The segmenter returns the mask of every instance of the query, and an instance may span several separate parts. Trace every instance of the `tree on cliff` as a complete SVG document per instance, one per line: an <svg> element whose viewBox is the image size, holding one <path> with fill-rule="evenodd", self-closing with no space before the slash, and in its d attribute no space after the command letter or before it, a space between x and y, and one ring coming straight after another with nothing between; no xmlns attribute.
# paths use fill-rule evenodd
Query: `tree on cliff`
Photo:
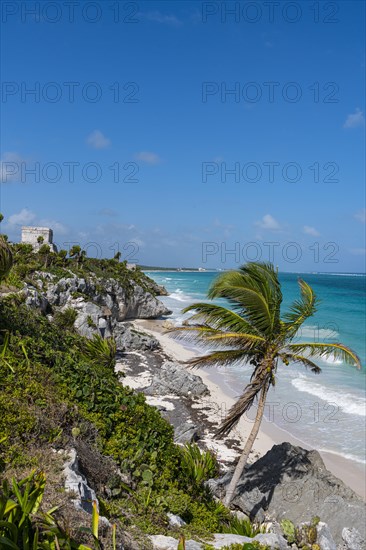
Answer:
<svg viewBox="0 0 366 550"><path fill-rule="evenodd" d="M10 246L9 245L5 236L0 234L0 281L6 277L9 273L13 263L13 258ZM2 213L0 213L0 223L3 221L4 217Z"/></svg>
<svg viewBox="0 0 366 550"><path fill-rule="evenodd" d="M282 292L277 272L272 264L251 262L234 271L228 271L217 277L212 284L207 295L211 299L224 298L229 301L231 309L208 303L196 303L184 309L183 313L195 311L183 327L172 329L182 338L186 337L209 348L209 354L190 360L191 366L201 366L228 365L235 363L251 364L253 370L250 381L237 401L231 408L218 431L217 436L227 435L237 424L244 413L250 409L256 399L259 399L255 421L236 468L225 497L225 504L229 506L258 432L263 415L266 398L270 386L275 384L275 376L279 361L287 365L291 362L310 368L312 372L318 373L322 370L311 358L332 356L360 368L360 360L352 350L340 343L293 343L294 339L304 321L315 313L317 306L317 300L311 287L301 279L298 280L301 295L281 317Z"/></svg>

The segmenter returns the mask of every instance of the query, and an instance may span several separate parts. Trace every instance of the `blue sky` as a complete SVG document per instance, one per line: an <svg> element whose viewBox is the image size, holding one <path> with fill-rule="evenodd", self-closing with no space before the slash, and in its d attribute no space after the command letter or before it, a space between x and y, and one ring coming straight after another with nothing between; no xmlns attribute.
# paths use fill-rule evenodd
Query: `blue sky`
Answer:
<svg viewBox="0 0 366 550"><path fill-rule="evenodd" d="M92 255L111 256L118 248L128 260L151 265L220 267L227 268L251 259L273 260L284 271L365 272L364 61L364 2L279 2L269 7L268 2L77 2L72 14L63 2L39 3L38 12L30 13L35 2L4 2L2 6L2 60L1 209L5 217L2 229L12 240L19 240L21 224L53 226L55 242L63 249L78 241Z"/></svg>

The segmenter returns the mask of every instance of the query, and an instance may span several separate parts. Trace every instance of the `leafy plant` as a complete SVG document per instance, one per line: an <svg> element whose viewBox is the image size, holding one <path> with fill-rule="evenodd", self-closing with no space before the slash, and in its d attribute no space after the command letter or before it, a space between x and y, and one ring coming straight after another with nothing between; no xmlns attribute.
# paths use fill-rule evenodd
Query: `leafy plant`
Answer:
<svg viewBox="0 0 366 550"><path fill-rule="evenodd" d="M224 533L228 533L240 535L245 536L252 538L256 536L257 534L266 533L266 526L259 523L253 523L248 519L240 519L234 515L226 524L223 524L222 531Z"/></svg>
<svg viewBox="0 0 366 550"><path fill-rule="evenodd" d="M183 471L191 483L199 488L203 483L203 482L215 476L218 471L218 466L215 456L209 451L201 451L197 444L194 443L188 444L181 448L181 466Z"/></svg>
<svg viewBox="0 0 366 550"><path fill-rule="evenodd" d="M76 320L77 316L77 312L74 308L70 307L69 307L61 311L57 311L54 316L54 322L60 327L66 329L72 329Z"/></svg>
<svg viewBox="0 0 366 550"><path fill-rule="evenodd" d="M13 257L12 252L10 246L5 239L3 235L0 235L0 281L6 277L9 273L13 264Z"/></svg>
<svg viewBox="0 0 366 550"><path fill-rule="evenodd" d="M116 343L114 338L108 338L104 339L98 334L94 334L92 338L85 343L84 348L84 355L94 363L99 364L105 367L109 368L113 368L115 364L116 358L116 350L117 352Z"/></svg>
<svg viewBox="0 0 366 550"><path fill-rule="evenodd" d="M0 547L15 550L92 550L89 546L77 542L68 535L59 525L54 515L58 508L54 507L45 513L39 513L40 508L44 494L46 479L44 472L33 472L18 483L13 477L11 485L4 479L0 496ZM80 528L79 532L85 532L91 535L94 541L94 550L102 549L99 538L99 515L96 501L93 501L91 528ZM116 530L114 525L112 531L112 549L116 550Z"/></svg>
<svg viewBox="0 0 366 550"><path fill-rule="evenodd" d="M317 538L317 526L320 520L319 516L314 516L311 521L312 522L302 524L298 529L290 520L286 519L282 520L280 524L283 531L285 537L290 544L294 543L301 548L308 548L312 550L318 550L318 545L316 544Z"/></svg>

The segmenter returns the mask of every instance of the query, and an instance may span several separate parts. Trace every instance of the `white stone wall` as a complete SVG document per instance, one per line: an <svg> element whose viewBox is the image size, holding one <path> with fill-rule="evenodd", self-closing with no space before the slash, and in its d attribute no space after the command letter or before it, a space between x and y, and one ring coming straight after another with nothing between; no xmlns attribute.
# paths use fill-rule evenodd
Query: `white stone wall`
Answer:
<svg viewBox="0 0 366 550"><path fill-rule="evenodd" d="M53 243L53 233L52 229L43 227L37 227L26 226L22 227L21 240L22 243L31 244L36 252L42 244L46 244L50 246L51 251L57 252L55 245ZM43 243L38 243L38 239L40 236L43 237Z"/></svg>

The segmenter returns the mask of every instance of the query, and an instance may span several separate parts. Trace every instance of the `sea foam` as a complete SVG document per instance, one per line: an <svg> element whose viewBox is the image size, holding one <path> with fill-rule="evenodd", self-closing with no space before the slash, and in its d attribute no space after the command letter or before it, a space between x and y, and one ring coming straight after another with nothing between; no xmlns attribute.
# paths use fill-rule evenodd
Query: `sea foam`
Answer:
<svg viewBox="0 0 366 550"><path fill-rule="evenodd" d="M299 391L313 395L325 401L336 405L345 413L365 417L366 415L366 399L351 393L339 391L330 388L315 382L307 380L305 377L300 376L298 378L291 380L292 385Z"/></svg>

